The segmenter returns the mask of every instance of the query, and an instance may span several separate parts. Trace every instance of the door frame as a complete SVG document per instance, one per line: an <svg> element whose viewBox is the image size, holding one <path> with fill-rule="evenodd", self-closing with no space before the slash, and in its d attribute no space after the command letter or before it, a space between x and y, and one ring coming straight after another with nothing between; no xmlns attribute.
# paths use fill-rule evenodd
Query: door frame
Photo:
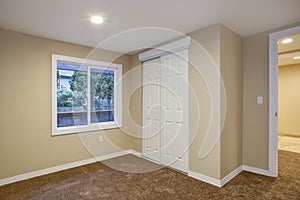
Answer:
<svg viewBox="0 0 300 200"><path fill-rule="evenodd" d="M269 34L269 175L274 177L278 177L278 120L277 116L278 110L278 42L277 44L278 39L285 37L289 37L295 35L300 34L300 26L290 28L280 31Z"/></svg>

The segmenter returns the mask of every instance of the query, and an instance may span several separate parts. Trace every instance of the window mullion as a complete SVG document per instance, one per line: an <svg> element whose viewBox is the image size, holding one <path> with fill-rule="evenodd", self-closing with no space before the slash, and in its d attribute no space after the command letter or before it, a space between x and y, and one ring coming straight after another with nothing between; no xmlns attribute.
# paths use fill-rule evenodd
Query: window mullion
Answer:
<svg viewBox="0 0 300 200"><path fill-rule="evenodd" d="M90 116L91 118L90 109L91 111L90 106L90 71L91 69L88 65L88 69L87 72L88 70L87 77L87 124L89 127L91 123L90 122Z"/></svg>

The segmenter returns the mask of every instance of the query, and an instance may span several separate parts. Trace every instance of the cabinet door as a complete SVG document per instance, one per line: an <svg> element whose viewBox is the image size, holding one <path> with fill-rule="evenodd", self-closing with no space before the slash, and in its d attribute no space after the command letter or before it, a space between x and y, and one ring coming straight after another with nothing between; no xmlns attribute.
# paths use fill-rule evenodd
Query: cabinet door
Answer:
<svg viewBox="0 0 300 200"><path fill-rule="evenodd" d="M166 55L161 57L161 104L163 111L161 115L162 126L161 137L161 163L179 170L186 172L188 171L188 165L189 161L188 156L189 139L188 102L188 62L187 60L188 56L188 50L182 50L182 51Z"/></svg>
<svg viewBox="0 0 300 200"><path fill-rule="evenodd" d="M144 156L160 163L160 140L161 118L160 95L160 84L161 78L160 57L143 63L143 123L142 142L142 146L143 156Z"/></svg>

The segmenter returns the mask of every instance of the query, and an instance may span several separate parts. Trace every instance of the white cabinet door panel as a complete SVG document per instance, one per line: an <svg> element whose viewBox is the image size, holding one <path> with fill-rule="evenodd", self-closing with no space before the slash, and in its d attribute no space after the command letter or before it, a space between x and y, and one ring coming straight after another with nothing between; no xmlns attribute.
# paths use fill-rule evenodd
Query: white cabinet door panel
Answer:
<svg viewBox="0 0 300 200"><path fill-rule="evenodd" d="M143 63L143 125L142 142L143 156L147 157L160 163L160 134L161 122L160 99L160 58L157 59L151 60Z"/></svg>
<svg viewBox="0 0 300 200"><path fill-rule="evenodd" d="M161 57L161 82L163 86L161 90L161 102L165 118L162 118L162 126L161 137L163 138L162 142L161 157L161 163L182 171L188 172L188 161L189 163L188 154L189 139L188 118L188 80L188 73L187 50L183 50L175 54L171 54Z"/></svg>

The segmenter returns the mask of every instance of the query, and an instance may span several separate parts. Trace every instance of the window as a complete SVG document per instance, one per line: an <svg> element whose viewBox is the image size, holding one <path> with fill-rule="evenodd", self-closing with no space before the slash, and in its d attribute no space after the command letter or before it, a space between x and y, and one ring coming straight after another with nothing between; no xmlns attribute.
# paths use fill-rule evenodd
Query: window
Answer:
<svg viewBox="0 0 300 200"><path fill-rule="evenodd" d="M121 79L122 75L122 65L83 59L53 54L52 57L52 135L57 135L81 132L103 129L117 128L122 126L122 83Z"/></svg>

